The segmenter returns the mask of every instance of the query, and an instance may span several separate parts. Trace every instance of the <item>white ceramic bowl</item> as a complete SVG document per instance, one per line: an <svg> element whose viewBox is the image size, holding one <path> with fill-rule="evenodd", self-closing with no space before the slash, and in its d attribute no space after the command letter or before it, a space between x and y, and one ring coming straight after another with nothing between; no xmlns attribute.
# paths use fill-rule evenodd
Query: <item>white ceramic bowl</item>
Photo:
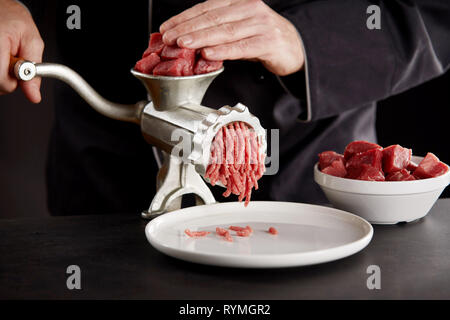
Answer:
<svg viewBox="0 0 450 320"><path fill-rule="evenodd" d="M314 168L314 181L319 184L329 201L334 207L359 215L373 224L395 224L401 222L410 222L423 217L427 214L448 184L450 183L450 170L443 175L433 178L411 181L365 181L335 177L321 172L316 164ZM422 157L413 156L412 161L417 164L424 158Z"/></svg>

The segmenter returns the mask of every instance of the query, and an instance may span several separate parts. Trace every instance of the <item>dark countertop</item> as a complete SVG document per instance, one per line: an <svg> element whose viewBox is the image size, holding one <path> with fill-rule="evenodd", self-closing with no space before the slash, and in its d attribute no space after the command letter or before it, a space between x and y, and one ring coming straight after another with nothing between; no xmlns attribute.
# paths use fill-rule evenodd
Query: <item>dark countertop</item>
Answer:
<svg viewBox="0 0 450 320"><path fill-rule="evenodd" d="M168 257L155 250L146 240L144 229L148 221L140 219L139 214L90 216L54 217L35 219L0 220L0 299L73 299L284 299L450 299L450 199L443 199L438 201L426 217L414 223L391 226L374 226L374 238L363 251L344 259L320 265L294 268L265 270L230 269L192 264ZM66 286L66 268L70 265L78 265L81 269L81 290L68 290ZM378 265L381 269L381 290L368 290L366 283L370 274L366 273L368 265Z"/></svg>

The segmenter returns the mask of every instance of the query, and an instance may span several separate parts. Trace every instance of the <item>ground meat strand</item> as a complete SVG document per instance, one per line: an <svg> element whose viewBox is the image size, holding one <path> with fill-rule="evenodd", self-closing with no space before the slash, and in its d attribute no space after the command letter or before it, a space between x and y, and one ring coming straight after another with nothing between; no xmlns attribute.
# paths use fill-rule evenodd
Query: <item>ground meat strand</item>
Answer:
<svg viewBox="0 0 450 320"><path fill-rule="evenodd" d="M229 229L235 231L249 231L247 232L252 233L253 231L251 227L247 225L246 227L234 226L230 226Z"/></svg>
<svg viewBox="0 0 450 320"><path fill-rule="evenodd" d="M192 231L188 229L185 229L185 234L189 236L190 237L196 238L197 237L203 237L211 233L207 231Z"/></svg>
<svg viewBox="0 0 450 320"><path fill-rule="evenodd" d="M222 127L216 135L212 143L210 161L206 171L205 177L210 179L210 184L214 186L219 180L227 189L223 194L224 198L233 194L237 195L240 202L245 199L245 206L247 206L251 198L252 189L258 190L258 185L257 181L263 176L265 169L265 156L264 152L260 152L261 144L255 132L247 125L243 122L235 122Z"/></svg>
<svg viewBox="0 0 450 320"><path fill-rule="evenodd" d="M236 235L242 237L249 237L251 234L249 230L245 229L241 231L236 231Z"/></svg>

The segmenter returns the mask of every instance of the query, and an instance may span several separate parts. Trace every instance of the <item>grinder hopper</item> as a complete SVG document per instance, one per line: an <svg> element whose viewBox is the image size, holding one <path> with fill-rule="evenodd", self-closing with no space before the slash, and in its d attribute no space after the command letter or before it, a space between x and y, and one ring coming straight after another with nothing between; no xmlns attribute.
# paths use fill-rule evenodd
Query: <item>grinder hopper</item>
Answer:
<svg viewBox="0 0 450 320"><path fill-rule="evenodd" d="M207 74L179 77L156 76L144 74L131 69L131 73L143 83L150 97L150 101L141 101L131 105L117 104L103 98L80 76L73 70L63 65L47 63L35 63L11 57L11 70L19 80L29 81L36 76L56 78L68 84L89 104L98 112L113 119L140 124L142 133L146 141L162 150L164 156L164 160L157 177L157 191L148 210L142 213L143 218L152 218L161 214L181 207L181 197L186 194L195 194L196 204L208 204L216 202L213 195L200 175L204 176L209 161L211 144L216 134L221 127L229 123L239 121L247 123L255 132L262 146L260 152L265 152L266 146L265 132L257 118L250 113L247 107L239 103L233 107L225 106L218 109L211 108L201 105L204 94L215 77L222 72L224 68Z"/></svg>

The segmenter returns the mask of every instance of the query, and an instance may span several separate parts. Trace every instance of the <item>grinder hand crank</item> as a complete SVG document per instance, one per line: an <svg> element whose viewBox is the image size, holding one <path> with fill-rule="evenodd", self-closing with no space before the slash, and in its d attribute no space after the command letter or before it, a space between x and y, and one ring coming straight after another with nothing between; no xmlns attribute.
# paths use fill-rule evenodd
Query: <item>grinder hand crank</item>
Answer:
<svg viewBox="0 0 450 320"><path fill-rule="evenodd" d="M148 75L131 69L131 73L143 83L151 99L128 105L115 103L103 98L76 72L64 65L49 63L35 63L11 56L10 70L19 80L28 81L36 77L47 77L59 79L69 85L96 111L110 118L139 124L145 140L163 150L164 162L157 175L157 191L148 210L142 213L143 218L152 218L169 211L181 208L181 197L186 194L195 194L196 204L208 204L216 202L213 195L200 175L204 176L209 161L211 145L216 134L221 127L232 122L244 122L254 130L262 146L259 152L266 152L265 132L258 119L250 113L247 107L239 103L233 107L223 106L219 110L200 105L203 97L214 78L224 70L223 68L207 74L179 77L158 76Z"/></svg>

